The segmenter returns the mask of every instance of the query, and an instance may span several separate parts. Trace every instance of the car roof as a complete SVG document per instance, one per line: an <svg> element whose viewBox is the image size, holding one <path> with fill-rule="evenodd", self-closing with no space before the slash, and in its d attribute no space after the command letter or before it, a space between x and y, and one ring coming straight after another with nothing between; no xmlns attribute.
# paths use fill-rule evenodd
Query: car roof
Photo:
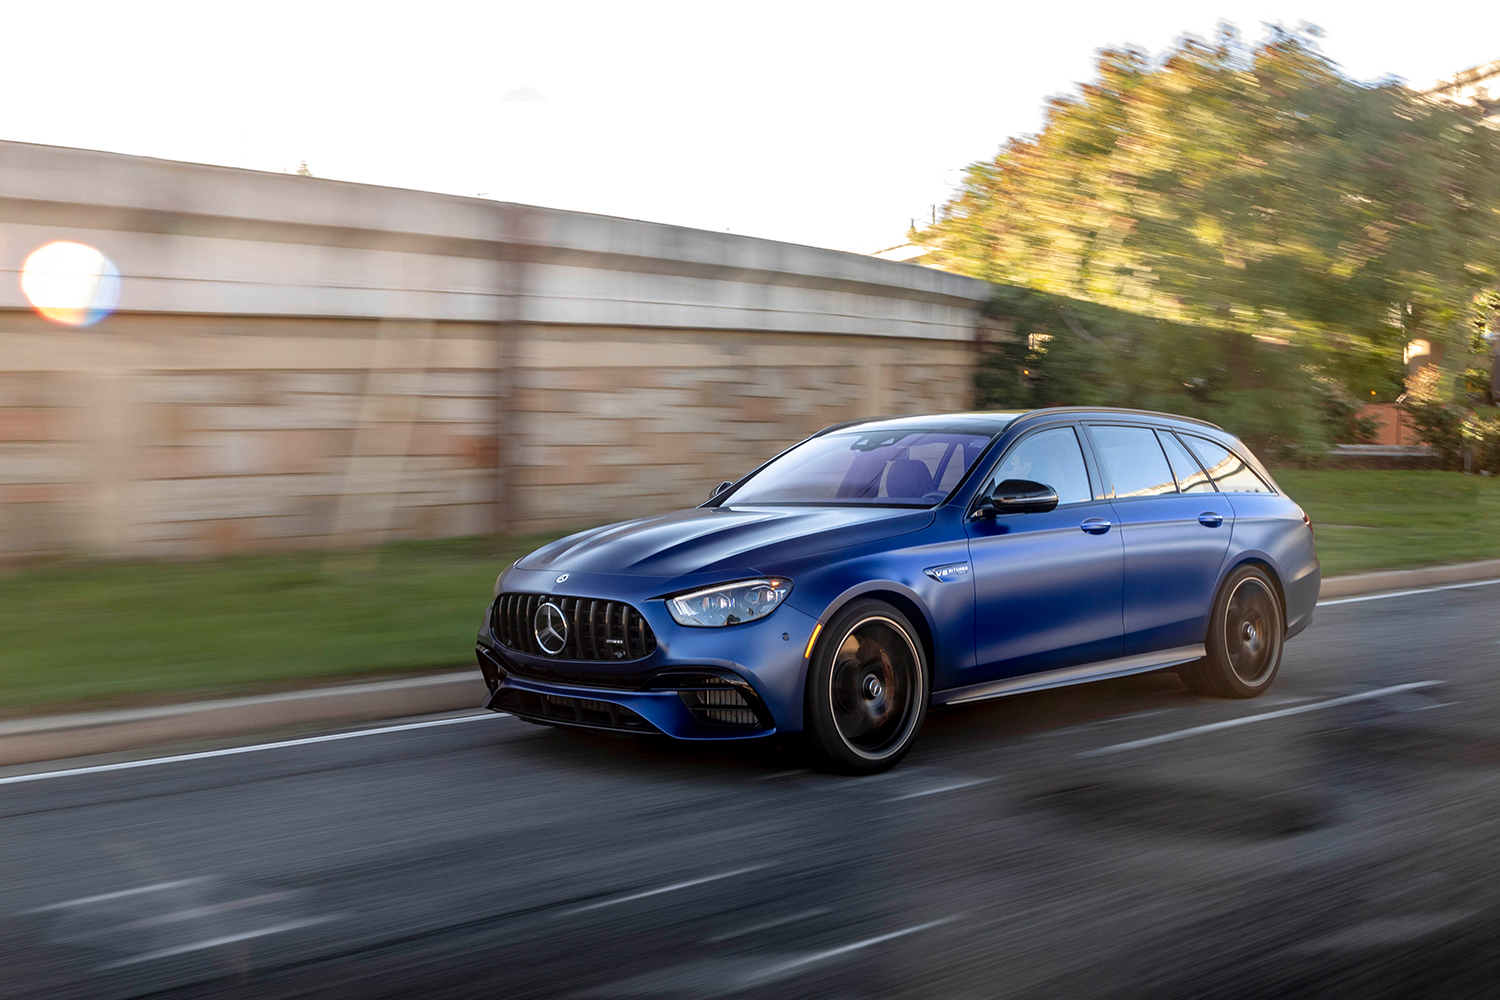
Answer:
<svg viewBox="0 0 1500 1000"><path fill-rule="evenodd" d="M1058 416L1066 416L1080 419L1121 417L1164 421L1201 427L1224 433L1217 425L1199 419L1161 412L1111 407L1053 407L1022 411L975 411L907 416L877 416L846 421L823 429L819 434L851 429L894 431L904 429L996 435L1022 419L1029 423Z"/></svg>
<svg viewBox="0 0 1500 1000"><path fill-rule="evenodd" d="M993 435L1003 430L1025 411L971 411L955 413L941 413L907 416L878 416L854 419L829 426L818 432L819 435L857 428L862 430L879 431L915 430Z"/></svg>

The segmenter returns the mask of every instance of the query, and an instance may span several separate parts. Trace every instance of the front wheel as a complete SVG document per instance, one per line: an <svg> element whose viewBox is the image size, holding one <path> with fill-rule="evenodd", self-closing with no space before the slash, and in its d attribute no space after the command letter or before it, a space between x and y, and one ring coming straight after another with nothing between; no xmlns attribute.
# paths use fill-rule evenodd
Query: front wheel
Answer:
<svg viewBox="0 0 1500 1000"><path fill-rule="evenodd" d="M825 628L809 666L804 713L804 736L811 759L820 769L851 774L875 773L893 767L909 750L923 722L928 704L928 669L922 645L910 620L895 608L878 600L861 600L838 612Z"/></svg>
<svg viewBox="0 0 1500 1000"><path fill-rule="evenodd" d="M1265 572L1254 566L1244 566L1232 573L1222 586L1215 600L1206 639L1207 657L1178 670L1182 680L1195 692L1223 697L1249 698L1258 696L1269 688L1279 669L1285 634L1285 620L1275 586Z"/></svg>

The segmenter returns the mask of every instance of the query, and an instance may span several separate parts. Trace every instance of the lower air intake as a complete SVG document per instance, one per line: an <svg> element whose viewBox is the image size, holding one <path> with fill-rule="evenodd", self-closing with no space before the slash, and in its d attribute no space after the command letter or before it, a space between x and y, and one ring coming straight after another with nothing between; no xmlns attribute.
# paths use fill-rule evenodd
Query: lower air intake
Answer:
<svg viewBox="0 0 1500 1000"><path fill-rule="evenodd" d="M701 678L702 689L680 691L680 696L693 715L703 721L725 725L754 727L760 724L757 714L734 684L722 678L708 676Z"/></svg>
<svg viewBox="0 0 1500 1000"><path fill-rule="evenodd" d="M548 694L539 694L514 688L503 688L496 697L494 707L520 717L559 724L592 728L644 732L657 732L656 728L643 717L626 707L598 700Z"/></svg>

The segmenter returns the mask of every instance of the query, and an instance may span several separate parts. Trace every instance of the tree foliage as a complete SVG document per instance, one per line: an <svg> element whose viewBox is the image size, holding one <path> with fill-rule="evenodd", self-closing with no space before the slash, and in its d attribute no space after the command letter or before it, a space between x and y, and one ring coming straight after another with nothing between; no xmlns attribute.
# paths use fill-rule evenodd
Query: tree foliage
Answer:
<svg viewBox="0 0 1500 1000"><path fill-rule="evenodd" d="M1309 352L1296 346L1266 343L1242 332L1182 324L1025 288L1001 286L987 309L1008 330L985 346L977 384L980 406L1004 409L1067 405L1110 405L1171 412L1207 419L1233 430L1259 450L1291 459L1309 442L1322 442L1329 390L1309 376ZM1275 406L1267 406L1267 393L1275 393Z"/></svg>
<svg viewBox="0 0 1500 1000"><path fill-rule="evenodd" d="M1307 379L1333 379L1345 395L1388 400L1402 392L1402 346L1413 336L1466 347L1473 301L1500 276L1500 136L1469 109L1430 103L1393 81L1364 86L1341 75L1308 35L1277 30L1250 48L1226 25L1211 44L1186 37L1156 61L1134 48L1100 52L1097 79L1075 95L1051 100L1041 134L1009 141L993 160L974 164L936 223L911 235L929 250L925 263L1204 330L1284 342L1303 354ZM1230 339L1186 381L1216 379L1215 367L1234 366L1240 339ZM1101 355L1093 364L1114 365L1117 359Z"/></svg>

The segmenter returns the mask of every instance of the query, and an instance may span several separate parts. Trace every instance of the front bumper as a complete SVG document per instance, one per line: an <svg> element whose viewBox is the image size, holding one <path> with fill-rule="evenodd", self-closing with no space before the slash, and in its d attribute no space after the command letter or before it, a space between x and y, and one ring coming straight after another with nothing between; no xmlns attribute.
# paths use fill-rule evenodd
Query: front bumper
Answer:
<svg viewBox="0 0 1500 1000"><path fill-rule="evenodd" d="M695 713L683 695L692 696L702 685L693 685L690 674L679 674L690 687L654 687L636 691L545 682L500 673L504 668L501 654L479 645L476 649L490 694L482 707L535 721L562 726L649 735L664 735L683 740L717 740L767 737L777 733L773 714L746 682L744 686L756 723L748 725L715 724L701 719L702 709ZM657 683L670 684L665 678Z"/></svg>
<svg viewBox="0 0 1500 1000"><path fill-rule="evenodd" d="M657 648L645 658L624 662L573 662L540 657L502 646L484 627L475 651L490 694L484 704L486 708L560 726L663 735L686 740L752 739L801 730L806 650L817 620L785 604L764 619L722 629L687 628L672 622L663 602L620 593L615 587L590 586L604 581L585 581L579 589L592 598L626 600L647 618L656 638ZM704 676L719 678L713 683L738 691L754 713L754 724L729 724L712 720L694 692L705 690ZM514 580L507 574L506 589L529 590L526 580Z"/></svg>

